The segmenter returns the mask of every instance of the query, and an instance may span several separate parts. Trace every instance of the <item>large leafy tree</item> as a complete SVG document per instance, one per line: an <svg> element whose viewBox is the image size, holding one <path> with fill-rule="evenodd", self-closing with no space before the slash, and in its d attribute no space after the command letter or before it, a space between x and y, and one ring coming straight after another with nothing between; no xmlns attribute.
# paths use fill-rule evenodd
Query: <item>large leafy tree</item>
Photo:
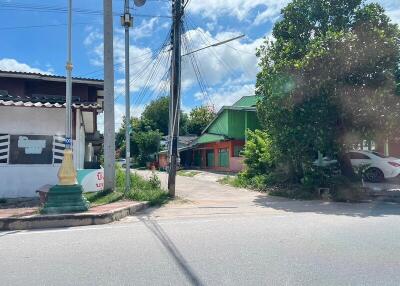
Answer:
<svg viewBox="0 0 400 286"><path fill-rule="evenodd" d="M200 135L201 133L207 126L215 116L216 115L213 109L207 106L199 106L201 107L196 107L192 109L189 115L187 126L187 130L189 134L191 134Z"/></svg>
<svg viewBox="0 0 400 286"><path fill-rule="evenodd" d="M305 165L311 161L316 151L338 155L344 175L353 176L353 171L345 152L351 145L351 138L372 138L388 136L394 131L399 122L400 106L399 93L400 33L398 27L390 22L382 7L376 4L364 5L362 0L295 0L283 9L283 19L274 26L273 33L276 41L268 42L258 50L262 69L257 78L257 93L264 97L258 108L260 117L271 139L289 165L295 178L300 178Z"/></svg>
<svg viewBox="0 0 400 286"><path fill-rule="evenodd" d="M169 115L169 97L164 96L152 101L146 106L142 114L141 119L146 120L150 125L153 130L158 130L164 135L168 135ZM182 135L186 134L187 115L181 112L180 123L180 134Z"/></svg>

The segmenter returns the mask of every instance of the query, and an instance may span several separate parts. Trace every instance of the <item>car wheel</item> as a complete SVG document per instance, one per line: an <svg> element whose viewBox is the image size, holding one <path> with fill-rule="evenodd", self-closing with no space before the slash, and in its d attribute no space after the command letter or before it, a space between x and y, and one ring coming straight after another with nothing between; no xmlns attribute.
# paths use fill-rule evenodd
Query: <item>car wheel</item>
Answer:
<svg viewBox="0 0 400 286"><path fill-rule="evenodd" d="M370 182L376 183L381 182L384 180L384 175L382 171L378 168L373 167L368 169L364 172L364 176L365 180L369 181Z"/></svg>

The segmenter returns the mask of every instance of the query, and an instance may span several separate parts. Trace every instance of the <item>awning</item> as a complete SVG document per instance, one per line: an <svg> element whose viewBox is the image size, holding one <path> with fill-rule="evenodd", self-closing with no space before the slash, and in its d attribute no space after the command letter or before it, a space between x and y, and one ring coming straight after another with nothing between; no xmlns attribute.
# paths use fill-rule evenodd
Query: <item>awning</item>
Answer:
<svg viewBox="0 0 400 286"><path fill-rule="evenodd" d="M200 144L216 142L224 141L228 139L226 136L217 134L204 133L204 134L199 137L195 143L196 144Z"/></svg>

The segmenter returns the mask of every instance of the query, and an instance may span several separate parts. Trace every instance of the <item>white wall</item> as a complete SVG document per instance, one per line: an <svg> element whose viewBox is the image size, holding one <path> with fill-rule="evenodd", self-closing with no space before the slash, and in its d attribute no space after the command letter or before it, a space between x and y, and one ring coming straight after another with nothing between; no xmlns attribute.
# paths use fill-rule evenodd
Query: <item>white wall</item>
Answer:
<svg viewBox="0 0 400 286"><path fill-rule="evenodd" d="M65 109L61 108L49 108L27 107L18 107L0 106L0 133L10 134L39 135L60 135L65 134Z"/></svg>
<svg viewBox="0 0 400 286"><path fill-rule="evenodd" d="M65 110L62 108L46 108L24 107L8 107L0 106L0 134L46 135L63 135L65 128ZM7 198L22 197L32 197L36 196L35 191L41 186L48 184L55 184L58 182L57 173L59 169L59 165L0 165L0 198L9 197ZM83 158L84 154L79 156L75 153L79 150L74 151L74 156ZM74 146L78 146L78 142L74 141Z"/></svg>
<svg viewBox="0 0 400 286"><path fill-rule="evenodd" d="M0 165L0 176L1 180L0 189L0 198L32 197L38 196L35 192L38 188L46 184L57 184L58 179L57 174L59 166L45 165Z"/></svg>

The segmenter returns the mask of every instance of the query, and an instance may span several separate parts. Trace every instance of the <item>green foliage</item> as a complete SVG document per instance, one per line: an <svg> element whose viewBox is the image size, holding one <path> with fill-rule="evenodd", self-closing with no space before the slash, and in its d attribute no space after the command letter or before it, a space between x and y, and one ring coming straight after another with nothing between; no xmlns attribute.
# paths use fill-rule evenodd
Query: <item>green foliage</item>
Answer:
<svg viewBox="0 0 400 286"><path fill-rule="evenodd" d="M225 185L229 185L235 187L239 187L237 188L243 187L243 188L247 187L247 185L246 180L239 176L229 176L229 175L223 177L216 182L220 182L218 183Z"/></svg>
<svg viewBox="0 0 400 286"><path fill-rule="evenodd" d="M112 203L120 200L124 197L123 193L119 192L115 192L107 190L104 191L92 193L85 193L84 195L89 202L93 205L100 205Z"/></svg>
<svg viewBox="0 0 400 286"><path fill-rule="evenodd" d="M169 97L161 97L152 101L147 105L142 114L141 119L147 121L152 130L158 130L164 135L168 135L169 113ZM187 124L187 115L181 112L180 119L180 134L185 136L187 128L186 126Z"/></svg>
<svg viewBox="0 0 400 286"><path fill-rule="evenodd" d="M196 175L200 173L197 171L180 170L179 170L177 173L177 175L182 176L190 177L194 177Z"/></svg>
<svg viewBox="0 0 400 286"><path fill-rule="evenodd" d="M144 165L148 162L153 160L152 156L159 151L161 136L162 136L160 132L151 130L146 132L138 132L133 134L131 150L132 154L135 154L135 150L137 150L137 157L139 164Z"/></svg>
<svg viewBox="0 0 400 286"><path fill-rule="evenodd" d="M151 155L159 151L159 148L161 137L168 134L169 108L169 97L161 97L150 102L146 107L141 117L139 118L130 118L130 139L130 151L131 157L135 158L140 165L144 165L148 161L152 159ZM117 154L121 157L125 157L126 149L125 139L126 123L126 118L124 118L121 126L116 135L116 146ZM187 127L188 117L185 113L181 113L180 122L180 134L183 135L187 134Z"/></svg>
<svg viewBox="0 0 400 286"><path fill-rule="evenodd" d="M252 131L248 130L247 133L247 140L243 153L244 158L245 156L244 162L246 165L246 173L250 176L262 174L266 174L268 172L274 167L275 163L276 155L273 150L272 141L271 143L270 137L267 133L259 130Z"/></svg>
<svg viewBox="0 0 400 286"><path fill-rule="evenodd" d="M388 137L395 133L400 119L400 97L398 97L400 77L399 67L400 59L400 32L398 26L391 23L381 6L374 4L364 5L362 0L294 0L282 10L283 17L273 28L274 42L266 41L258 51L261 69L257 77L257 95L264 97L258 105L258 114L274 154L287 167L288 175L293 183L301 183L304 189L312 189L312 186L325 185L329 181L322 170L318 170L308 167L315 160L317 151L338 159L343 174L351 177L355 176L345 151L351 146L353 138L365 138ZM262 170L265 166L260 165L253 168ZM260 146L254 150L262 150Z"/></svg>
<svg viewBox="0 0 400 286"><path fill-rule="evenodd" d="M201 135L201 133L207 126L215 116L216 115L214 111L210 107L204 106L200 106L202 107L196 107L192 109L189 115L187 126L187 130L189 134L192 134Z"/></svg>
<svg viewBox="0 0 400 286"><path fill-rule="evenodd" d="M130 177L130 182L131 190L127 193L124 192L125 188L125 172L120 168L116 168L116 182L117 192L123 193L125 198L132 200L141 201L148 201L150 205L159 205L165 203L168 199L168 193L164 191L161 187L161 183L159 179L155 173L152 174L148 180L145 179L136 173L132 173Z"/></svg>
<svg viewBox="0 0 400 286"><path fill-rule="evenodd" d="M169 97L161 97L152 101L147 105L142 114L142 119L150 121L150 125L153 130L159 130L163 135L167 135L168 133L169 106Z"/></svg>
<svg viewBox="0 0 400 286"><path fill-rule="evenodd" d="M360 183L352 181L347 178L343 176L336 176L332 181L331 187L330 191L331 197L334 201L343 202L359 202L368 198L368 193L362 187Z"/></svg>

